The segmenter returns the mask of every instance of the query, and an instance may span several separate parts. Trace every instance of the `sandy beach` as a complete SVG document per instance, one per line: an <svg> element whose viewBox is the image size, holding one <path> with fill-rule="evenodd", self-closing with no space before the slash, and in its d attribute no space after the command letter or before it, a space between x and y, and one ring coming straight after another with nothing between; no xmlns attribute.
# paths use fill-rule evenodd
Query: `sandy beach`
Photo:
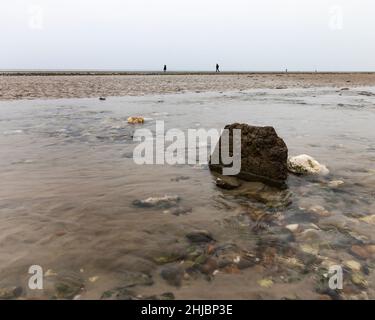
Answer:
<svg viewBox="0 0 375 320"><path fill-rule="evenodd" d="M261 88L273 89L302 88L337 87L337 88L348 87L375 86L375 73L222 73L218 74L206 73L169 73L165 74L151 73L100 73L96 74L78 73L55 73L32 73L4 74L0 75L0 100L31 99L80 98L107 96L132 96L189 92L205 92L238 91Z"/></svg>
<svg viewBox="0 0 375 320"><path fill-rule="evenodd" d="M374 89L368 86L375 80L373 74L248 75L233 75L20 76L1 77L2 99L35 99L0 102L0 143L2 154L0 158L0 298L21 299L375 299L375 283L374 188L375 184ZM237 189L227 190L217 187L215 175L204 165L137 165L133 158L135 128L154 130L156 121L164 121L167 128L178 128L185 132L191 128L222 128L229 123L242 122L258 126L271 125L284 140L291 156L307 153L329 168L329 174L324 176L288 176L288 190L280 190L255 182L245 182ZM344 266L344 290L338 292L329 289L325 275L331 265ZM45 273L44 291L30 290L27 285L29 266L38 263ZM163 199L167 194L172 198L168 208L138 205L147 199ZM143 115L145 123L136 127L127 123L128 116ZM100 102L98 95L139 95L114 97ZM201 234L209 236L197 241ZM200 149L209 148L203 142ZM92 96L84 99L74 97Z"/></svg>

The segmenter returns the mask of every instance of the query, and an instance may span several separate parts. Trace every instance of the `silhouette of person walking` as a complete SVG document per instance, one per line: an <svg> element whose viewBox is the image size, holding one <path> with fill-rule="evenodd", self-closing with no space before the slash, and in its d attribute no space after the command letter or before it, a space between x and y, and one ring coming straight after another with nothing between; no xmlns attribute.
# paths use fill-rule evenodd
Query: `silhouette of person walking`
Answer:
<svg viewBox="0 0 375 320"><path fill-rule="evenodd" d="M216 64L216 72L220 72L219 68L219 64Z"/></svg>
<svg viewBox="0 0 375 320"><path fill-rule="evenodd" d="M165 73L167 70L167 65L164 65L163 70Z"/></svg>

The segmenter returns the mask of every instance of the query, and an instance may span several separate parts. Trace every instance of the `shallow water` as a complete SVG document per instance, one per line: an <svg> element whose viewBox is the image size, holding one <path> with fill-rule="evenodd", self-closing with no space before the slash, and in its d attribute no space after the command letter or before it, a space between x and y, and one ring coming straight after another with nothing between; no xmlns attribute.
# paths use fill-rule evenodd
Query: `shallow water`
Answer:
<svg viewBox="0 0 375 320"><path fill-rule="evenodd" d="M375 184L375 98L360 91L375 92L372 88L343 91L326 88L322 89L258 90L227 93L204 93L116 98L100 101L96 99L79 99L0 102L0 288L23 287L21 298L99 298L103 297L138 298L157 297L166 292L173 293L174 298L211 299L242 299L375 298L374 257L374 219L362 219L375 214L374 190ZM224 191L215 186L214 177L205 166L136 165L132 160L134 126L128 125L125 119L133 115L142 115L147 119L143 127L155 131L155 120L164 120L166 129L211 128L222 129L227 123L238 122L273 126L288 146L290 155L307 153L328 166L330 173L328 177L288 177L288 190L281 192L257 183L246 183L237 191ZM186 213L178 215L162 208L137 208L132 201L167 195L181 196L179 207ZM344 266L344 289L335 293L327 289L324 275L330 264ZM30 290L27 286L29 266L37 264L44 268L44 290ZM211 243L191 244L185 234L198 229L209 230L215 241ZM299 223L299 231L293 234L284 226ZM352 259L360 264L360 270L354 270L347 266ZM173 280L168 280L163 271L170 269ZM337 180L344 182L339 187L329 183ZM358 250L367 251L358 256Z"/></svg>

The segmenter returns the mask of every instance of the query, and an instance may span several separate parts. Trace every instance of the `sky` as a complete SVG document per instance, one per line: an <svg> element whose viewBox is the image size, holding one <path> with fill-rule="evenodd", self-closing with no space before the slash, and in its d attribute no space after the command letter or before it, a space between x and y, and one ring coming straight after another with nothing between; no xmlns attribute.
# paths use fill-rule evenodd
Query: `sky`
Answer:
<svg viewBox="0 0 375 320"><path fill-rule="evenodd" d="M371 0L86 0L0 0L0 28L1 34L0 69L107 70L159 70L167 63L168 70L185 71L197 71L212 70L218 62L223 71L275 71L287 69L293 71L375 71L375 1Z"/></svg>

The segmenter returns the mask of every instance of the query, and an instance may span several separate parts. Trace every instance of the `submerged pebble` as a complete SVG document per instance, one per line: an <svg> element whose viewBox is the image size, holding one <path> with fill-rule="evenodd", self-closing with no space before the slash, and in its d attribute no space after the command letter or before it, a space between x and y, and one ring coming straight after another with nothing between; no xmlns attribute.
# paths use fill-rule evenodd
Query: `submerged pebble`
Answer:
<svg viewBox="0 0 375 320"><path fill-rule="evenodd" d="M220 177L216 178L215 182L216 186L222 189L228 190L232 190L237 188L241 186L241 183L237 178L233 177L225 176Z"/></svg>
<svg viewBox="0 0 375 320"><path fill-rule="evenodd" d="M195 243L205 243L214 241L214 240L211 233L205 230L199 230L191 232L187 234L186 233L186 237L190 242Z"/></svg>
<svg viewBox="0 0 375 320"><path fill-rule="evenodd" d="M184 271L182 267L179 265L170 265L168 266L164 266L161 271L160 274L163 279L167 281L167 283L173 286L180 286L184 275Z"/></svg>
<svg viewBox="0 0 375 320"><path fill-rule="evenodd" d="M0 288L0 300L6 300L15 299L21 296L23 292L23 291L22 287L16 286L12 287Z"/></svg>
<svg viewBox="0 0 375 320"><path fill-rule="evenodd" d="M347 260L349 261L345 261L344 264L345 266L354 271L360 271L361 269L361 264L358 262L354 260Z"/></svg>
<svg viewBox="0 0 375 320"><path fill-rule="evenodd" d="M137 200L133 201L133 205L138 207L149 208L155 207L158 208L162 208L167 209L176 206L180 200L180 197L176 195L166 195L162 197L151 197L144 200Z"/></svg>

